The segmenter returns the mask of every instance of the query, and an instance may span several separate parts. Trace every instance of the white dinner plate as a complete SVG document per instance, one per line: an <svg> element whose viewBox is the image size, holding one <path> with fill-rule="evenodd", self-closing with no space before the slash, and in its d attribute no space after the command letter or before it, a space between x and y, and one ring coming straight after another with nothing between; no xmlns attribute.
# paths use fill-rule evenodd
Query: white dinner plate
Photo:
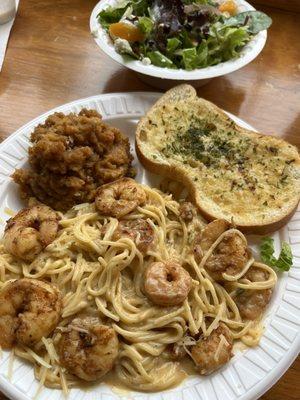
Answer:
<svg viewBox="0 0 300 400"><path fill-rule="evenodd" d="M291 222L281 230L273 235L277 251L282 240L288 241L291 245L294 257L294 266L290 271L280 276L270 304L264 318L265 331L260 343L256 348L238 351L228 364L213 374L207 377L195 376L188 378L178 387L158 393L145 393L131 392L120 394L103 384L95 385L87 389L71 389L68 400L113 400L117 399L146 400L251 400L256 399L272 386L288 368L299 352L300 338L300 211L299 208ZM77 112L84 107L95 109L101 113L105 121L121 129L130 139L134 156L134 165L137 169L137 181L156 186L158 178L146 172L137 160L134 149L135 126L138 120L158 98L162 94L138 92L140 93L118 93L101 95L79 100L54 109L23 126L0 145L0 226L2 231L8 218L7 209L16 211L23 206L18 194L17 186L11 181L10 176L15 168L23 167L27 161L28 138L36 125L43 122L47 116L55 111L70 112ZM0 390L13 400L30 400L34 398L38 385L34 377L32 366L18 359L14 361L12 380L8 381L9 352L3 352L0 362ZM45 388L38 396L38 400L62 400L64 397L61 391ZM229 114L237 123L246 128L252 128L243 121ZM249 240L255 248L255 237Z"/></svg>

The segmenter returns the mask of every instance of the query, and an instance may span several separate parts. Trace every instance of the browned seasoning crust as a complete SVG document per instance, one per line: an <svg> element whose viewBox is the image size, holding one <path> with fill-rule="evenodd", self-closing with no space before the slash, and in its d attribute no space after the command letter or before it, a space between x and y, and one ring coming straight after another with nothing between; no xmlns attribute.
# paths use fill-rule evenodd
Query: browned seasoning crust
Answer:
<svg viewBox="0 0 300 400"><path fill-rule="evenodd" d="M226 273L233 276L241 272L245 265L248 261L251 255L250 251L247 247L247 244L245 244L241 237L234 233L231 233L224 237L212 254L208 259L204 267L213 279L217 281L223 281L222 273Z"/></svg>
<svg viewBox="0 0 300 400"><path fill-rule="evenodd" d="M46 247L56 239L59 227L59 215L50 208L41 204L39 204L19 211L13 218L8 220L5 229L3 244L6 250L13 255L24 260L31 261Z"/></svg>
<svg viewBox="0 0 300 400"><path fill-rule="evenodd" d="M66 331L62 332L62 336L58 345L58 352L61 364L66 368L68 372L86 381L93 381L100 378L112 369L117 358L119 347L117 335L114 329L106 325L102 325L97 318L87 317L85 319L75 318L69 325Z"/></svg>
<svg viewBox="0 0 300 400"><path fill-rule="evenodd" d="M179 216L186 222L192 222L193 220L197 215L197 210L193 204L190 202L186 202L181 203L179 209Z"/></svg>
<svg viewBox="0 0 300 400"><path fill-rule="evenodd" d="M196 368L201 375L208 375L228 362L232 358L233 339L230 331L224 323L220 323L219 327L213 331L210 335L199 340L196 345L192 346L191 353L193 359L196 365ZM222 334L225 338L227 343L223 347L216 358L216 352L218 348L221 338Z"/></svg>
<svg viewBox="0 0 300 400"><path fill-rule="evenodd" d="M192 280L187 270L186 270L176 261L170 260L166 262L153 262L149 264L144 274L144 291L146 296L155 304L162 306L172 306L182 304L187 297L191 289L192 284Z"/></svg>
<svg viewBox="0 0 300 400"><path fill-rule="evenodd" d="M46 337L54 330L58 323L61 315L62 307L62 297L60 292L54 285L38 280L23 278L7 284L0 292L0 346L5 349L13 347L16 343L31 346L38 342L42 337Z"/></svg>
<svg viewBox="0 0 300 400"><path fill-rule="evenodd" d="M224 280L222 274L226 273L229 275L236 275L242 270L248 261L251 255L251 253L243 239L235 232L229 232L216 247L208 258L204 266L204 267L213 279L220 282ZM205 254L219 237L230 228L230 224L227 221L220 219L211 222L198 234L196 236L194 242L194 253L196 261L200 263L202 258Z"/></svg>
<svg viewBox="0 0 300 400"><path fill-rule="evenodd" d="M273 289L269 288L270 289L254 290L245 289L247 290L239 289L235 301L240 312L240 314L243 319L254 320L260 317L265 310L271 299ZM243 277L253 282L265 282L268 278L268 274L263 270L259 268L255 267L251 267Z"/></svg>
<svg viewBox="0 0 300 400"><path fill-rule="evenodd" d="M113 240L118 240L125 237L129 238L135 242L138 249L141 253L145 254L151 247L154 241L154 232L152 227L146 220L142 219L135 219L133 220L121 220L118 224L118 226L113 235Z"/></svg>
<svg viewBox="0 0 300 400"><path fill-rule="evenodd" d="M131 164L133 158L130 153L130 146L128 138L119 130L104 123L100 114L94 110L82 109L79 114L72 114L55 113L47 118L45 123L37 126L31 136L32 145L29 149L29 160L30 168L16 170L12 176L15 182L20 185L21 194L24 199L33 196L42 202L58 210L67 210L75 204L93 201L97 187L125 176L133 176L134 174Z"/></svg>

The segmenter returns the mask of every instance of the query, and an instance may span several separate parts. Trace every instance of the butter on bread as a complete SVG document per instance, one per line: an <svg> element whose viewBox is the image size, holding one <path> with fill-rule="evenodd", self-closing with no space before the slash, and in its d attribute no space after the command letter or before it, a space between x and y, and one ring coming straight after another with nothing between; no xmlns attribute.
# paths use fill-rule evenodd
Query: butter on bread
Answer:
<svg viewBox="0 0 300 400"><path fill-rule="evenodd" d="M219 108L210 102L198 97L194 88L189 85L180 85L165 93L139 122L136 133L136 148L139 159L145 168L154 173L182 182L189 191L195 203L206 219L210 220L221 218L234 222L238 228L247 233L265 234L279 229L289 220L296 210L300 199L300 160L297 148L281 139L241 128Z"/></svg>

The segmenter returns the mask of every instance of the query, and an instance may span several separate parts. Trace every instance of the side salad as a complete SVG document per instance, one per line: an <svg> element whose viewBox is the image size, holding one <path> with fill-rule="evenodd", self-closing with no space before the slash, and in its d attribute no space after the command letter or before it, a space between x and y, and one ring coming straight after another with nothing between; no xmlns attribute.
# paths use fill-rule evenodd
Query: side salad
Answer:
<svg viewBox="0 0 300 400"><path fill-rule="evenodd" d="M207 0L121 0L114 6L110 6L102 10L98 15L98 20L101 25L109 34L114 44L115 50L119 53L141 61L146 65L153 65L166 68L191 70L211 66L238 57L242 49L257 33L270 27L272 22L271 18L262 12L254 11L238 12L236 3L232 0L221 1Z"/></svg>

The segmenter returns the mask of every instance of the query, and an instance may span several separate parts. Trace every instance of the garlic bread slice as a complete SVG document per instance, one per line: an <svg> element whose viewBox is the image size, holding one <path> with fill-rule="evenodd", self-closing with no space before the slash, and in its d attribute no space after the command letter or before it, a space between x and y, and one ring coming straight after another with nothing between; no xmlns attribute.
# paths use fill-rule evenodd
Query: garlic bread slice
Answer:
<svg viewBox="0 0 300 400"><path fill-rule="evenodd" d="M136 133L136 149L140 160L146 169L157 174L182 182L189 191L200 212L209 220L219 218L234 222L243 232L262 234L279 229L289 220L297 208L300 197L300 158L296 147L279 138L254 132L240 127L220 109L210 102L198 97L194 88L189 85L180 85L165 93L139 122Z"/></svg>

